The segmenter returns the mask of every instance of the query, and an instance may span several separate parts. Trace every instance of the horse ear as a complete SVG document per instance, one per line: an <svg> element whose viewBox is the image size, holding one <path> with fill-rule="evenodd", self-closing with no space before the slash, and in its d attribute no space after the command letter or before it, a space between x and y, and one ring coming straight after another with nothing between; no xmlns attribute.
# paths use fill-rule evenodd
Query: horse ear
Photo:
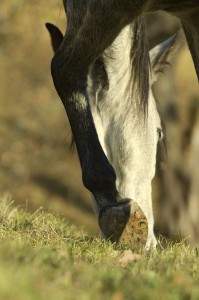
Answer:
<svg viewBox="0 0 199 300"><path fill-rule="evenodd" d="M59 28L54 25L50 23L47 23L45 24L47 29L49 33L50 34L52 47L55 53L57 51L59 47L62 42L63 38L63 34L62 33L59 29Z"/></svg>
<svg viewBox="0 0 199 300"><path fill-rule="evenodd" d="M152 72L152 84L157 80L160 74L164 72L165 68L169 65L170 65L172 59L182 44L182 40L184 39L185 41L184 35L182 30L179 30L175 35L151 49L149 54L150 56L150 60Z"/></svg>

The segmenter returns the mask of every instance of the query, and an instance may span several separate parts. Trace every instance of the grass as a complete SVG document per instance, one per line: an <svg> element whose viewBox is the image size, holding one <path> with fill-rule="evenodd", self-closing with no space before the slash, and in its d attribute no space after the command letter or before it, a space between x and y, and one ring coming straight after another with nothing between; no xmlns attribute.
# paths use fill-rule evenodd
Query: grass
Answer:
<svg viewBox="0 0 199 300"><path fill-rule="evenodd" d="M124 245L118 246L100 242L99 238L91 238L73 226L67 224L66 220L48 213L41 209L33 213L14 207L12 203L3 198L1 199L0 216L0 299L4 300L53 299L107 299L119 300L126 299L199 299L199 254L197 248L192 249L183 242L176 244L167 244L166 248L148 253L140 250L140 259L132 261L125 265L121 264L121 257L128 247Z"/></svg>

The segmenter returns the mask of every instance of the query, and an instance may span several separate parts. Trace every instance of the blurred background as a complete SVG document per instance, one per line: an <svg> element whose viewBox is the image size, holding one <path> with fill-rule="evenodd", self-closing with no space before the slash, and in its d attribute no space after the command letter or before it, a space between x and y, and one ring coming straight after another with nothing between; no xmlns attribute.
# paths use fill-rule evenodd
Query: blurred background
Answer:
<svg viewBox="0 0 199 300"><path fill-rule="evenodd" d="M24 0L1 2L0 19L0 157L1 162L0 175L0 194L14 199L15 203L31 210L41 207L64 216L70 223L74 223L91 235L97 234L98 230L93 211L91 197L82 184L79 164L75 151L70 150L70 129L64 109L54 89L50 74L50 62L53 55L48 34L44 26L45 22L52 22L65 31L65 14L60 0L48 0L48 7L45 0L28 2ZM153 182L154 188L154 210L156 221L156 232L169 237L175 237L176 233L190 238L191 243L199 242L199 89L192 61L185 42L180 48L171 65L156 84L154 90L167 131L167 155L163 146L159 146L157 175ZM146 19L150 45L151 48L176 32L180 26L178 20L164 13L149 14Z"/></svg>

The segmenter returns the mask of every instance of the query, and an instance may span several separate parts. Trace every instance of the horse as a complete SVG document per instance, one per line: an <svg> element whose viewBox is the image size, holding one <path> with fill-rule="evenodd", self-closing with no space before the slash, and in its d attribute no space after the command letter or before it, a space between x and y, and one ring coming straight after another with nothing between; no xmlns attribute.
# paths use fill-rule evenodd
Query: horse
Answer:
<svg viewBox="0 0 199 300"><path fill-rule="evenodd" d="M157 146L158 142L163 139L163 132L162 125L152 90L152 85L158 78L164 67L169 64L181 34L179 33L168 40L155 47L149 53L143 17L139 17L137 20L125 26L115 39L88 68L86 92L89 106L99 141L104 153L116 174L117 202L114 206L117 222L111 222L106 219L113 217L113 206L107 205L103 211L100 205L104 203L104 195L93 194L97 198L95 209L98 219L106 218L100 225L102 239L109 239L113 242L118 242L127 223L126 216L134 216L133 227L128 238L133 242L138 239L146 244L146 248L155 247L157 243L153 228L154 222L151 193L151 183L155 173ZM60 30L54 25L47 23L46 25L51 37L52 46L56 54L64 39ZM140 224L146 224L141 229ZM148 234L146 238L145 226ZM121 218L118 223L118 214ZM88 156L88 160L93 158ZM121 205L123 209L121 214Z"/></svg>

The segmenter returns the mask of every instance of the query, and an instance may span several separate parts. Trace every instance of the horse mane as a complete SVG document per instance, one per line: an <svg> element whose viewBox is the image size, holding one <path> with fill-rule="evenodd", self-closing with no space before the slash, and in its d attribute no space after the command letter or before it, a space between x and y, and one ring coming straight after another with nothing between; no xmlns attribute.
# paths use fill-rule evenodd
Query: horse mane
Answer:
<svg viewBox="0 0 199 300"><path fill-rule="evenodd" d="M135 100L134 96L136 95L140 102L140 109L147 115L148 102L149 86L150 66L149 47L148 43L148 39L145 28L145 22L143 17L138 17L131 25L132 30L131 43L130 57L131 65L128 66L132 71L132 76L129 82L129 88L132 93L132 100ZM114 44L111 44L96 60L92 65L91 70L91 76L93 80L92 93L93 91L93 95L101 84L100 94L98 96L98 101L104 98L104 93L109 85L109 80L107 74L106 68L110 60L114 59L114 51L118 50L114 48Z"/></svg>
<svg viewBox="0 0 199 300"><path fill-rule="evenodd" d="M132 31L133 29L133 41L131 51L132 71L133 69L132 75L133 73L132 84L132 90L136 90L134 89L137 88L140 100L141 110L142 108L146 114L147 112L148 105L149 83L150 67L149 48L147 34L146 36L145 22L143 17L140 17L136 19L136 20L133 24Z"/></svg>

